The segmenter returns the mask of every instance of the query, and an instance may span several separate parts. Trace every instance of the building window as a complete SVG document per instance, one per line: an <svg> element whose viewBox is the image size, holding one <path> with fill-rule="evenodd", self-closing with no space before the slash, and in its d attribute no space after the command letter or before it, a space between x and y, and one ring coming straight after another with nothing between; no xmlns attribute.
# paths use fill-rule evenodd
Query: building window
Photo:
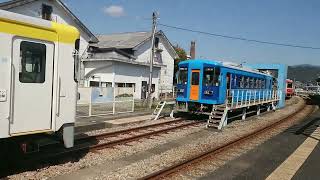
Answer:
<svg viewBox="0 0 320 180"><path fill-rule="evenodd" d="M53 10L52 6L46 5L47 4L42 4L42 19L48 20L52 20L52 14Z"/></svg>
<svg viewBox="0 0 320 180"><path fill-rule="evenodd" d="M155 45L155 48L159 48L159 37L155 37L155 43L154 41Z"/></svg>
<svg viewBox="0 0 320 180"><path fill-rule="evenodd" d="M90 87L100 87L100 82L96 81L90 81Z"/></svg>
<svg viewBox="0 0 320 180"><path fill-rule="evenodd" d="M155 62L162 63L162 56L161 52L155 52L155 60L154 58Z"/></svg>
<svg viewBox="0 0 320 180"><path fill-rule="evenodd" d="M44 83L45 81L46 56L46 45L44 44L22 41L20 45L20 61L21 59L19 70L19 81L23 83Z"/></svg>
<svg viewBox="0 0 320 180"><path fill-rule="evenodd" d="M116 83L117 87L125 87L125 83Z"/></svg>

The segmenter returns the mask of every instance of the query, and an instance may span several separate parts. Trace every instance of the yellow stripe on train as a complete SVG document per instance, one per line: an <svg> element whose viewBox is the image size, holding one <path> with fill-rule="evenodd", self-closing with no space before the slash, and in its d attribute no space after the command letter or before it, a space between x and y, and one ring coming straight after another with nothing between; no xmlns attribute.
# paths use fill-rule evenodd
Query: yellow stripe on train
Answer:
<svg viewBox="0 0 320 180"><path fill-rule="evenodd" d="M79 31L75 28L71 26L55 23L56 22L51 22L51 27L44 27L17 21L6 19L0 18L0 32L29 38L42 40L54 42L60 42L70 44L74 44L76 39L79 39L80 36Z"/></svg>

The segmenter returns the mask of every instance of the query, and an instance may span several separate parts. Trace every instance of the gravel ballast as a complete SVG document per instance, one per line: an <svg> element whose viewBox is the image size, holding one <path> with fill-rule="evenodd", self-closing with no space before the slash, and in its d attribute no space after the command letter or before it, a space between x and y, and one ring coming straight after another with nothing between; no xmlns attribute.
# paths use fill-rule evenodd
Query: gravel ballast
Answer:
<svg viewBox="0 0 320 180"><path fill-rule="evenodd" d="M49 179L47 178L60 179L71 178L80 180L81 179L135 179L141 177L189 157L195 153L214 147L238 137L253 130L266 125L294 112L302 106L304 102L299 98L293 98L287 102L287 107L272 113L265 114L258 117L253 117L240 121L235 121L229 124L223 131L219 132L211 129L207 129L203 126L193 126L183 129L174 131L160 136L156 136L151 139L142 139L137 142L132 142L127 145L121 145L114 148L101 150L94 153L87 153L84 157L77 161L72 161L72 159L68 162L57 165L45 167L34 171L30 171L10 176L9 179ZM117 128L88 132L87 135L98 134L104 132L114 131L127 128L125 127L117 127ZM202 174L201 171L194 171L195 175ZM219 166L219 161L211 167ZM188 178L184 175L176 178ZM147 123L156 123L152 121ZM232 152L234 155L238 152Z"/></svg>

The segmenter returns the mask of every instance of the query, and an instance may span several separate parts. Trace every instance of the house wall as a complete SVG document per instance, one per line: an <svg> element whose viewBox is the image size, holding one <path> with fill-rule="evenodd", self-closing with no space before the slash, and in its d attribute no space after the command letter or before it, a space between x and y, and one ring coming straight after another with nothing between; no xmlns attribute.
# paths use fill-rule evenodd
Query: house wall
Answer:
<svg viewBox="0 0 320 180"><path fill-rule="evenodd" d="M85 61L85 77L89 77L86 83L86 86L89 86L89 81L92 80L96 81L109 82L118 83L135 83L135 88L134 97L139 100L141 97L142 81L147 81L148 83L149 77L149 67L147 66L137 65L125 63L118 62L104 61ZM159 84L160 68L155 67L153 73L153 78L152 83L155 84L155 90L154 97L158 99L158 90ZM95 79L89 78L93 75L97 77Z"/></svg>
<svg viewBox="0 0 320 180"><path fill-rule="evenodd" d="M161 71L159 89L163 89L162 93L163 92L167 92L171 90L173 86L174 66L174 61L173 57L169 54L168 49L163 45L164 39L160 37L159 48L160 49L164 50L161 52L162 56L162 64L166 66L165 67L161 67ZM147 42L138 47L134 54L137 58L136 61L141 62L145 62L149 63L150 62L151 44L151 40ZM159 62L159 63L155 61L156 64L161 64L161 62Z"/></svg>
<svg viewBox="0 0 320 180"><path fill-rule="evenodd" d="M80 56L83 54L87 47L90 40L90 39L86 33L81 30L81 29L65 11L60 7L56 1L48 0L38 0L40 1L35 1L27 4L9 9L7 10L9 11L29 16L42 18L42 14L41 16L42 8L42 4L44 4L49 5L53 7L52 18L52 20L58 23L71 25L75 27L79 30L80 34L80 51L79 49Z"/></svg>

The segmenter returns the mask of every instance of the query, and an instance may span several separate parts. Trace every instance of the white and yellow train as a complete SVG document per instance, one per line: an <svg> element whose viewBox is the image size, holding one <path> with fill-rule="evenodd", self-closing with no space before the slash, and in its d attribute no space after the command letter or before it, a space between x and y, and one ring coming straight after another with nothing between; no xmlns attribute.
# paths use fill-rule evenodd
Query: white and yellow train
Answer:
<svg viewBox="0 0 320 180"><path fill-rule="evenodd" d="M73 146L73 139L76 108L77 92L77 75L79 39L80 35L77 29L71 26L64 25L49 21L0 10L0 141L10 139L17 136L24 137L32 134L61 132L65 147L69 148Z"/></svg>

